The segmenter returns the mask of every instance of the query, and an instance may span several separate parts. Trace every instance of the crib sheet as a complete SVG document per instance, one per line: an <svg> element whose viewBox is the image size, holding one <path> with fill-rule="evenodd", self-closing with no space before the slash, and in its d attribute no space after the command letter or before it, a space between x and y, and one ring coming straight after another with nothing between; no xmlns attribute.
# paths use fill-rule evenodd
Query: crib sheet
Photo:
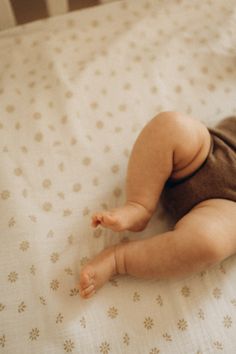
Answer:
<svg viewBox="0 0 236 354"><path fill-rule="evenodd" d="M236 58L236 6L234 0L224 1L173 0L169 1L143 0L129 0L116 2L25 25L0 33L0 206L1 210L0 233L0 352L5 354L30 353L103 353L177 354L236 353L236 260L235 256L208 270L181 280L145 281L125 276L116 278L109 282L90 301L79 298L77 285L80 267L102 249L125 238L133 239L145 237L168 230L172 222L159 205L147 229L137 234L126 232L117 235L109 230L91 229L90 217L95 210L115 207L124 201L125 177L129 153L140 130L154 115L164 110L177 110L190 114L211 126L225 116L236 113Z"/></svg>

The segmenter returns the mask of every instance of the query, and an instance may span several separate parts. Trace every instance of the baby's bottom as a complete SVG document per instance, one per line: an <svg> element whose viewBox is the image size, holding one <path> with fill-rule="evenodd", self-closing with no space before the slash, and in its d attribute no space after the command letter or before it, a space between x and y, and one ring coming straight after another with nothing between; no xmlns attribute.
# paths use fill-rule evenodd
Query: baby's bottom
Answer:
<svg viewBox="0 0 236 354"><path fill-rule="evenodd" d="M173 231L160 234L148 239L126 242L108 248L103 251L84 267L80 279L80 288L81 296L87 298L91 296L111 278L116 275L121 274L128 274L136 277L145 278L153 278L157 279L185 277L193 273L199 272L223 260L236 252L236 204L230 201L221 199L211 199L198 204L192 211L183 217L176 225Z"/></svg>
<svg viewBox="0 0 236 354"><path fill-rule="evenodd" d="M191 273L199 271L235 253L236 249L236 203L227 200L211 199L201 203L194 208L177 223L174 230L148 239L129 242L105 249L81 270L79 287L81 296L89 297L109 279L116 274L127 274L144 278L158 278L186 276ZM155 209L166 181L169 177L176 179L183 178L189 175L199 168L206 158L210 148L210 136L208 130L201 122L175 112L168 112L158 115L145 126L134 145L129 162L126 184L126 190L127 200L125 205L110 211L97 212L92 218L92 224L95 228L98 224L116 231L122 231L126 230L139 231L145 228Z"/></svg>

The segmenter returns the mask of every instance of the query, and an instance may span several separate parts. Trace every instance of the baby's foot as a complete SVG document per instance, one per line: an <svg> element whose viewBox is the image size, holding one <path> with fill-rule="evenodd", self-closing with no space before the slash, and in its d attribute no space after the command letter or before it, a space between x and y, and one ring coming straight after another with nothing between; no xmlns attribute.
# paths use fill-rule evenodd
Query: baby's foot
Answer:
<svg viewBox="0 0 236 354"><path fill-rule="evenodd" d="M114 231L122 231L126 230L133 231L141 231L145 228L151 217L151 213L144 207L140 204L132 202L127 202L124 206L119 208L113 209L111 211L107 211L96 213L92 216L92 227L96 227L100 224L105 227L112 229Z"/></svg>
<svg viewBox="0 0 236 354"><path fill-rule="evenodd" d="M117 274L116 267L115 251L115 247L111 247L104 250L100 253L81 270L80 276L79 287L79 291L82 298L88 298L95 294L96 290L100 288L112 277Z"/></svg>

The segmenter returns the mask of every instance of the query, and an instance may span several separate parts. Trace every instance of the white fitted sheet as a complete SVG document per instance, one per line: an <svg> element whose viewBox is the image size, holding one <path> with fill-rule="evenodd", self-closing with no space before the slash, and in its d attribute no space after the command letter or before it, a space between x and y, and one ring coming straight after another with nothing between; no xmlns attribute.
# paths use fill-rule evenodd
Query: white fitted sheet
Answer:
<svg viewBox="0 0 236 354"><path fill-rule="evenodd" d="M129 152L140 130L154 115L164 110L176 110L190 114L211 126L223 117L236 113L235 85L236 81L235 57L236 53L235 1L179 1L131 0L112 3L37 22L0 33L0 206L1 210L0 233L0 353L103 353L177 354L236 353L236 258L233 256L211 269L182 280L145 281L127 277L118 277L104 286L94 297L86 301L80 298L76 286L81 265L105 247L127 237L131 239L150 236L167 230L171 223L164 211L159 206L146 231L136 234L125 232L118 235L108 230L93 230L90 226L90 215L97 209L115 207L124 201L124 185Z"/></svg>

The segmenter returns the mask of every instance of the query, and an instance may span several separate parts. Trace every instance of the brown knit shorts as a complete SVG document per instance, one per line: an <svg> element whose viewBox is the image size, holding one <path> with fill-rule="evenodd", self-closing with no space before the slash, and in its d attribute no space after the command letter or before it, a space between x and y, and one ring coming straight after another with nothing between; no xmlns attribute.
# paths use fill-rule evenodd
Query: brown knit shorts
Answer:
<svg viewBox="0 0 236 354"><path fill-rule="evenodd" d="M207 158L203 164L192 175L178 181L168 180L163 191L161 198L163 205L175 220L176 222L192 209L197 204L205 200L215 198L227 199L236 202L236 117L230 117L221 121L214 129L208 128L211 135L211 147Z"/></svg>

